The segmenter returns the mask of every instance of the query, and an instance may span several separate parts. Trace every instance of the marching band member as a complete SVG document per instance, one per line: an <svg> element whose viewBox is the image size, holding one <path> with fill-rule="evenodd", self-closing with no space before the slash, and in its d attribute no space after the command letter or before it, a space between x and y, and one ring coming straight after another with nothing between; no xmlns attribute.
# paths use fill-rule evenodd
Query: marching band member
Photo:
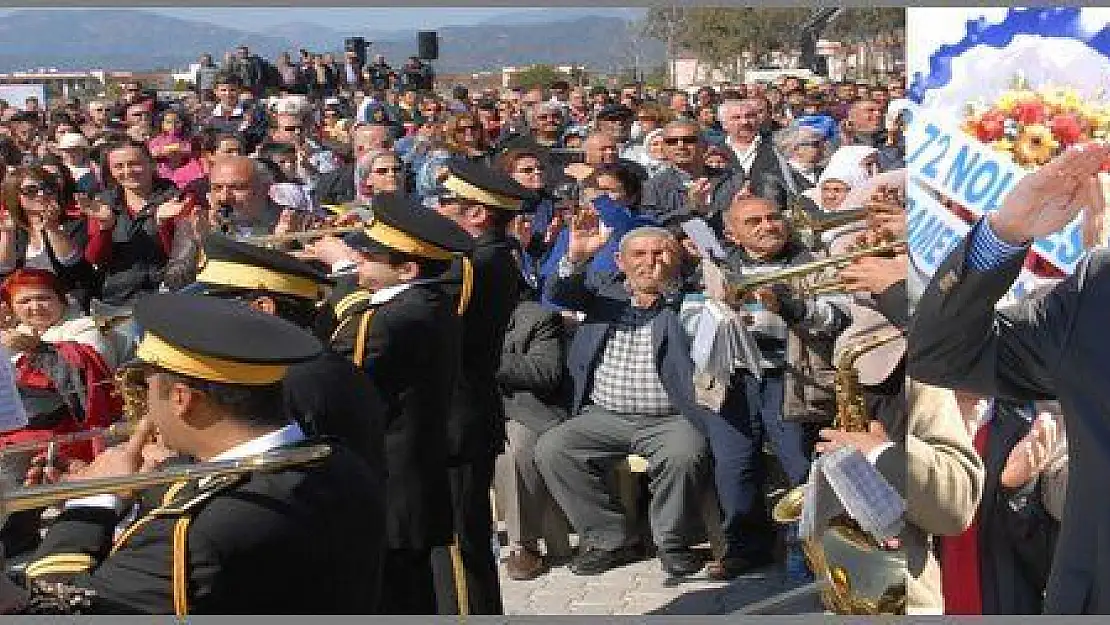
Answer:
<svg viewBox="0 0 1110 625"><path fill-rule="evenodd" d="M113 531L126 507L120 497L107 495L70 500L25 570L29 590L14 587L5 575L0 596L9 613L134 613L187 615L191 613L248 614L369 613L374 607L371 589L382 555L382 488L363 460L337 444L328 456L316 462L223 478L185 479L167 490L160 507L146 511L113 543ZM71 480L130 476L150 469L143 450L155 428L168 448L204 462L231 460L305 444L307 438L299 426L287 420L281 406L281 383L290 365L317 357L322 346L315 338L286 321L218 299L173 294L148 296L137 303L134 313L144 332L133 366L140 367L146 387L147 416L126 443L106 450Z"/></svg>
<svg viewBox="0 0 1110 625"><path fill-rule="evenodd" d="M520 295L520 272L507 231L508 224L522 209L524 199L532 193L505 174L467 160L453 159L447 164L447 175L441 184L445 192L439 196L436 211L453 221L473 238L472 292L468 292L467 266L456 263L454 271L461 269L460 305L466 304L463 320L462 367L448 425L449 444L452 464L450 472L456 536L466 576L467 597L459 596L459 583L445 575L448 559L443 548L435 552L440 613L502 614L503 610L496 560L491 550L493 535L492 513L488 494L492 485L496 458L503 450L506 437L505 413L497 385L503 339Z"/></svg>
<svg viewBox="0 0 1110 625"><path fill-rule="evenodd" d="M436 614L437 590L432 567L432 549L452 544L452 495L448 479L448 419L459 373L462 329L456 301L439 284L457 254L467 253L473 244L470 237L449 220L407 199L383 194L375 208L373 222L363 230L347 235L344 241L319 242L316 250L320 256L331 256L335 247L343 247L357 269L357 283L341 285L319 330L328 332L330 347L364 369L385 401L385 457L387 468L387 551L382 593L384 614ZM488 486L483 495L488 505Z"/></svg>

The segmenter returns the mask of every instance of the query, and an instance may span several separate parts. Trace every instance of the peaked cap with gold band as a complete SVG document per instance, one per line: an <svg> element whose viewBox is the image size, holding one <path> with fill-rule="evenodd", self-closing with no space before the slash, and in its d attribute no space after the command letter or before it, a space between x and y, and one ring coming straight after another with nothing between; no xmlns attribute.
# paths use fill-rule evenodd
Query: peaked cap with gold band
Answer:
<svg viewBox="0 0 1110 625"><path fill-rule="evenodd" d="M145 297L137 302L134 311L135 320L143 333L131 365L149 365L200 380L237 385L267 385L283 380L289 365L310 360L319 355L324 347L314 336L291 323L278 317L254 310L238 302L207 297L178 294L158 294Z"/></svg>
<svg viewBox="0 0 1110 625"><path fill-rule="evenodd" d="M391 194L382 194L376 201L372 219L363 229L343 236L345 243L353 249L362 253L400 253L430 260L450 261L461 257L464 269L462 292L459 307L459 314L466 310L472 286L472 270L468 256L473 249L474 242L472 237L451 220L409 199Z"/></svg>
<svg viewBox="0 0 1110 625"><path fill-rule="evenodd" d="M210 234L204 238L202 258L198 266L197 286L254 291L263 291L315 301L325 296L325 289L332 283L324 272L309 264L279 251L237 241L220 234Z"/></svg>
<svg viewBox="0 0 1110 625"><path fill-rule="evenodd" d="M447 176L439 183L442 190L441 201L451 197L465 199L491 208L509 211L522 211L524 200L534 198L534 193L521 185L510 177L488 167L460 158L452 158L447 163Z"/></svg>

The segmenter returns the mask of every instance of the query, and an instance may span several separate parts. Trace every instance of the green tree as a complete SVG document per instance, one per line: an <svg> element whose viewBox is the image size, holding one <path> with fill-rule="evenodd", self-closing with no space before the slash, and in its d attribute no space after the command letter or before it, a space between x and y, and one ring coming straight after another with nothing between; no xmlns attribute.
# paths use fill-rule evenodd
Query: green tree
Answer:
<svg viewBox="0 0 1110 625"><path fill-rule="evenodd" d="M741 78L749 60L756 65L765 64L773 52L796 50L798 44L798 27L812 13L810 8L692 7L662 7L649 10L644 20L643 33L668 43L668 54L673 59L679 48L687 49L702 61L725 72L734 79ZM848 9L828 26L823 36L830 39L844 39L854 42L864 41L905 28L904 8L880 8Z"/></svg>
<svg viewBox="0 0 1110 625"><path fill-rule="evenodd" d="M534 65L516 74L512 80L513 86L527 87L538 86L546 87L556 80L565 80L570 81L571 77L549 65Z"/></svg>

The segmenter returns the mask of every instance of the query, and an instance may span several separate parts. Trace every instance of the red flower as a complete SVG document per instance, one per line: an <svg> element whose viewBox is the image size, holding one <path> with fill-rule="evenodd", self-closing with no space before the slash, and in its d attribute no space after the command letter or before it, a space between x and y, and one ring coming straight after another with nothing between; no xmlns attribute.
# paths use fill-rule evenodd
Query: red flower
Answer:
<svg viewBox="0 0 1110 625"><path fill-rule="evenodd" d="M985 113L980 117L976 127L978 139L984 142L990 142L1004 137L1004 130L1005 116L1001 113L993 110Z"/></svg>
<svg viewBox="0 0 1110 625"><path fill-rule="evenodd" d="M1070 145L1080 140L1083 135L1083 129L1081 123L1075 115L1071 114L1061 114L1053 117L1049 124L1049 126L1057 140L1064 145Z"/></svg>
<svg viewBox="0 0 1110 625"><path fill-rule="evenodd" d="M1024 125L1038 124L1044 122L1046 115L1046 107L1040 101L1034 100L1026 100L1015 105L1013 113L1015 120Z"/></svg>

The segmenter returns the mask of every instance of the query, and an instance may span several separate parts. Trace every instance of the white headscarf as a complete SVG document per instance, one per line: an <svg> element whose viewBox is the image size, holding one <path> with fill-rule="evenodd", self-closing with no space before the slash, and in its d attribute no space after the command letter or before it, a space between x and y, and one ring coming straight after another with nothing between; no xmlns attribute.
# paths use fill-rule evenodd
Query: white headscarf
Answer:
<svg viewBox="0 0 1110 625"><path fill-rule="evenodd" d="M870 178L870 174L862 164L865 159L877 153L876 148L868 146L854 146L843 146L833 154L818 181L818 186L829 180L837 180L843 182L851 189L861 186Z"/></svg>

